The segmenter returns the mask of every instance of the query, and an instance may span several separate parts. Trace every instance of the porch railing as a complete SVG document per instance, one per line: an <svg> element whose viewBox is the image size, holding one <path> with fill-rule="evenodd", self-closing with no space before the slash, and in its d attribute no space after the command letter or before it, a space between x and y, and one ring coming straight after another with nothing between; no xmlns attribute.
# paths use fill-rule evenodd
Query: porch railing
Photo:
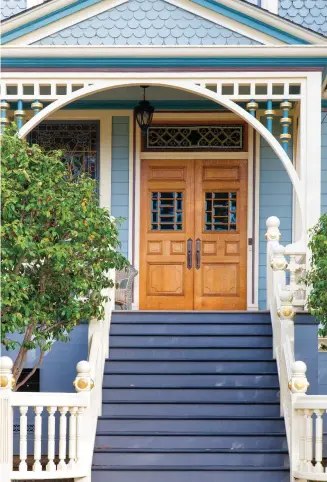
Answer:
<svg viewBox="0 0 327 482"><path fill-rule="evenodd" d="M280 387L280 409L285 421L288 446L290 456L291 476L291 481L298 480L302 482L327 481L327 473L323 463L323 441L324 423L323 416L327 409L327 396L311 395L306 394L309 384L306 375L306 364L301 361L295 361L294 354L294 319L296 312L304 309L306 302L306 289L304 283L306 252L304 246L295 244L284 247L280 243L279 219L271 216L267 221L267 293L273 332L273 352L277 362Z"/></svg>
<svg viewBox="0 0 327 482"><path fill-rule="evenodd" d="M29 393L12 391L14 384L11 359L7 357L0 357L0 445L1 481L60 479L68 478L82 479L86 482L91 481L91 469L97 422L98 417L101 413L102 399L102 383L105 360L108 355L109 345L109 333L111 314L114 304L114 290L106 290L110 301L105 304L105 315L103 320L90 322L88 336L88 361L80 361L77 365L77 374L73 384L77 393ZM19 415L18 430L19 434L18 455L14 455L14 429L13 420ZM34 440L29 440L29 427L34 427Z"/></svg>

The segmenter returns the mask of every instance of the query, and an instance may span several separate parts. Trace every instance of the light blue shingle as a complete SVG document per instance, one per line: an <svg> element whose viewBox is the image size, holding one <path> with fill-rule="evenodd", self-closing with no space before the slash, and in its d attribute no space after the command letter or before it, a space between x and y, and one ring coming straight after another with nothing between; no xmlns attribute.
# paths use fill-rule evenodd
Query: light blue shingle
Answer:
<svg viewBox="0 0 327 482"><path fill-rule="evenodd" d="M279 15L304 27L309 28L323 35L327 36L327 0L279 0Z"/></svg>
<svg viewBox="0 0 327 482"><path fill-rule="evenodd" d="M258 45L259 43L247 37L201 17L193 14L162 0L130 0L125 3L38 41L35 45L177 45Z"/></svg>

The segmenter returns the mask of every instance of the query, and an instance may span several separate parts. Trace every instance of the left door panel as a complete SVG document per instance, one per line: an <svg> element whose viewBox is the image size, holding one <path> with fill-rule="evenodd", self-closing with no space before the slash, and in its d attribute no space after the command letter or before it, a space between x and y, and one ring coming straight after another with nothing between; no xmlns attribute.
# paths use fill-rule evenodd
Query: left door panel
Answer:
<svg viewBox="0 0 327 482"><path fill-rule="evenodd" d="M141 208L140 237L141 241L140 252L140 309L151 310L193 310L193 252L195 248L193 239L194 231L194 160L143 160L141 171Z"/></svg>

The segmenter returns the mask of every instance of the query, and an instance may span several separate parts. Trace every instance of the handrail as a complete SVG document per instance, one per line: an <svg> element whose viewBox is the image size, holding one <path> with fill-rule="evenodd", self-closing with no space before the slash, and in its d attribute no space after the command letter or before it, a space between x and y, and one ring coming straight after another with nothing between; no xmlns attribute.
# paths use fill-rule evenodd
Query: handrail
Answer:
<svg viewBox="0 0 327 482"><path fill-rule="evenodd" d="M101 415L102 399L102 388L105 360L108 355L110 322L115 297L113 288L104 293L110 300L104 304L104 320L92 320L89 325L88 338L88 361L80 361L76 366L77 374L73 384L77 393L37 393L13 392L12 360L8 357L0 357L0 444L1 482L8 482L16 480L61 479L66 478L83 479L87 482L91 480L91 469L98 415ZM19 418L19 462L17 471L13 467L13 421L15 411ZM28 434L28 427L34 424L33 457L33 465L30 464L28 450L29 445ZM56 439L60 439L58 444L59 450L56 454ZM115 272L110 272L112 278Z"/></svg>
<svg viewBox="0 0 327 482"><path fill-rule="evenodd" d="M273 354L277 364L280 388L280 411L285 420L286 433L290 459L291 481L299 479L303 482L327 481L326 469L323 465L323 415L327 408L327 396L306 395L309 385L306 375L306 364L301 361L295 361L294 353L294 318L297 312L304 309L306 304L306 288L303 280L305 273L306 248L300 244L295 244L284 247L280 243L279 219L275 217L269 217L266 222L267 230L266 236L267 242L267 301L271 316L273 335Z"/></svg>

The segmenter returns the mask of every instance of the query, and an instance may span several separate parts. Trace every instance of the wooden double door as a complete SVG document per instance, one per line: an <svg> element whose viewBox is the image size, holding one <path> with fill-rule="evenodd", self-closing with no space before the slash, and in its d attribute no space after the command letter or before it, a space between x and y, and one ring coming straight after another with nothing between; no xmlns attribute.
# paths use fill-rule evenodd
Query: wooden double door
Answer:
<svg viewBox="0 0 327 482"><path fill-rule="evenodd" d="M149 310L237 310L246 309L247 233L247 160L189 160L143 160L141 170L141 220L140 267L140 309Z"/></svg>

